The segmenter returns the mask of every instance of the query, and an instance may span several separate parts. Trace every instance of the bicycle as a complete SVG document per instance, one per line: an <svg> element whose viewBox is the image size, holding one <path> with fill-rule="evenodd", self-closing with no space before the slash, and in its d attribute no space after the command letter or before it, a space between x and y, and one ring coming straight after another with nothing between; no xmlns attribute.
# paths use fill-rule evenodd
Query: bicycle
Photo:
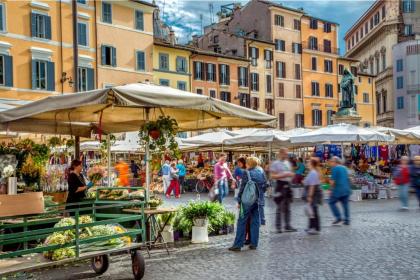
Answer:
<svg viewBox="0 0 420 280"><path fill-rule="evenodd" d="M195 186L195 189L197 193L202 193L207 189L208 192L213 186L213 180L208 178L207 176L201 174L197 176L197 180L198 180Z"/></svg>

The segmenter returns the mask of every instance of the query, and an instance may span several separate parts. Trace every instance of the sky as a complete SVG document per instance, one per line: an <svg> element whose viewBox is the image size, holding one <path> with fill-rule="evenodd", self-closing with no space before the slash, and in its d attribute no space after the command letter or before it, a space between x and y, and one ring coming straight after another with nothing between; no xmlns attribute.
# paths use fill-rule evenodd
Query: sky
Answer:
<svg viewBox="0 0 420 280"><path fill-rule="evenodd" d="M189 0L157 0L156 3L159 7L161 12L161 17L167 25L171 26L175 32L179 43L185 43L189 41L192 35L197 34L199 35L203 32L201 26L209 25L211 21L210 5L212 4L214 21L217 21L216 13L220 10L221 5L229 4L235 2L245 5L247 1L211 1ZM353 24L372 4L375 0L307 0L303 1L295 0L285 0L281 1L271 0L277 3L294 8L303 8L306 12L315 17L332 21L340 24L339 31L339 46L342 55L345 48L343 39L346 32Z"/></svg>

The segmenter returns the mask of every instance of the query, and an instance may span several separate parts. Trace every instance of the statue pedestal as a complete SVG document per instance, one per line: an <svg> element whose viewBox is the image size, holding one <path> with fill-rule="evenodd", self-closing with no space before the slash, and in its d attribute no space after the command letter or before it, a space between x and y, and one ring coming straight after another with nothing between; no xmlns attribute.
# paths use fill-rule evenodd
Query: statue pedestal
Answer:
<svg viewBox="0 0 420 280"><path fill-rule="evenodd" d="M337 124L342 123L351 124L353 125L360 126L360 122L362 118L358 114L353 108L340 108L338 112L332 117L333 124Z"/></svg>

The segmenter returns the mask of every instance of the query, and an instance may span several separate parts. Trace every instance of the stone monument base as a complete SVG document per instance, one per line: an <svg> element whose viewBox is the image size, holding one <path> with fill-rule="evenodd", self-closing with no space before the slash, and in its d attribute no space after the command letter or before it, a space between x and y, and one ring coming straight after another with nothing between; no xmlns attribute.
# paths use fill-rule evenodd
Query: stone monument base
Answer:
<svg viewBox="0 0 420 280"><path fill-rule="evenodd" d="M345 123L354 125L359 126L360 126L360 122L362 118L358 115L357 111L352 108L340 108L338 112L332 117L333 124Z"/></svg>

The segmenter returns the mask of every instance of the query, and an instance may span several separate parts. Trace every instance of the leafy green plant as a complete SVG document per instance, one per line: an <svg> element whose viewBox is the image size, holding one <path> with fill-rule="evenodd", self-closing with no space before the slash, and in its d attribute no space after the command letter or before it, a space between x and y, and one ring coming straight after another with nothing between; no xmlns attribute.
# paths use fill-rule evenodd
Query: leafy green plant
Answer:
<svg viewBox="0 0 420 280"><path fill-rule="evenodd" d="M61 144L61 139L59 137L53 136L55 137L51 137L48 142L49 146L52 147L60 146Z"/></svg>

